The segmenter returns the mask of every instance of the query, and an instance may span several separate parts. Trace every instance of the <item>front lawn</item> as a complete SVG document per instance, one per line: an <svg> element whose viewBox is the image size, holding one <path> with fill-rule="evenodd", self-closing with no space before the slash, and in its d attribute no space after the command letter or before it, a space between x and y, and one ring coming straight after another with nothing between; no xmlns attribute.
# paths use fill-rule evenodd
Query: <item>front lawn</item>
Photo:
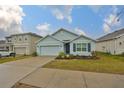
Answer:
<svg viewBox="0 0 124 93"><path fill-rule="evenodd" d="M0 58L0 64L3 63L13 61L26 58L30 57L30 56L18 55L15 57L6 57Z"/></svg>
<svg viewBox="0 0 124 93"><path fill-rule="evenodd" d="M96 72L111 73L120 74L124 74L124 57L122 56L115 56L103 53L97 53L97 55L101 58L99 59L80 59L64 60L59 60L57 59L45 65L44 64L44 68L50 68L65 69L72 70L87 71Z"/></svg>

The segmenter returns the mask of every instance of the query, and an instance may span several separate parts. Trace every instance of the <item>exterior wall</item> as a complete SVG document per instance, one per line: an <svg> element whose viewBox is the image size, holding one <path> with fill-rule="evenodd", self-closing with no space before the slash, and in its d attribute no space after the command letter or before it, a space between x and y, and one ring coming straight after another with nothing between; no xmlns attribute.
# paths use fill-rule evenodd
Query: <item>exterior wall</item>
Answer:
<svg viewBox="0 0 124 93"><path fill-rule="evenodd" d="M77 36L68 32L61 30L63 31L60 31L53 35L53 37L54 37L59 40L61 41L66 40L70 40L70 41L76 38L77 38Z"/></svg>
<svg viewBox="0 0 124 93"><path fill-rule="evenodd" d="M23 47L26 48L26 55L30 55L31 54L30 51L30 46L29 48L30 44L31 40L30 42L31 38L31 36L29 35L15 35L13 36L12 37L13 49L16 53L15 48ZM28 40L25 40L26 39ZM25 54L25 53L24 52L24 54Z"/></svg>
<svg viewBox="0 0 124 93"><path fill-rule="evenodd" d="M0 50L9 50L9 45L4 42L0 42Z"/></svg>
<svg viewBox="0 0 124 93"><path fill-rule="evenodd" d="M43 46L59 46L60 47L60 51L64 51L63 44L63 43L48 36L49 37L47 37L43 40L39 42L38 42L37 47L36 51L37 49L37 53L40 57L41 56L41 52L40 48ZM48 52L50 51L46 51L44 52ZM54 51L53 52L54 54Z"/></svg>
<svg viewBox="0 0 124 93"><path fill-rule="evenodd" d="M97 42L96 46L97 46L96 50L97 48L97 51L104 52L108 52L112 54L122 54L124 51L124 35L121 36L116 39L106 41L98 42Z"/></svg>
<svg viewBox="0 0 124 93"><path fill-rule="evenodd" d="M120 37L116 39L116 47L115 45L116 50L116 54L120 54L124 53L124 35L120 36Z"/></svg>
<svg viewBox="0 0 124 93"><path fill-rule="evenodd" d="M30 47L30 54L34 53L35 51L36 53L36 41L40 40L41 38L40 37L32 36L31 35Z"/></svg>
<svg viewBox="0 0 124 93"><path fill-rule="evenodd" d="M12 44L8 44L7 43L3 44L0 44L0 50L4 50L13 51L13 49Z"/></svg>
<svg viewBox="0 0 124 93"><path fill-rule="evenodd" d="M115 40L110 40L101 42L97 42L96 45L96 50L102 52L107 52L113 54L117 53L116 52L116 40L114 39Z"/></svg>
<svg viewBox="0 0 124 93"><path fill-rule="evenodd" d="M86 51L80 51L82 52L78 51L74 52L73 49L73 43L88 43L86 44L90 43L91 45L91 51L95 51L95 42L91 40L81 37L79 39L75 40L70 43L70 54L77 55L91 56L91 52L88 52L88 50ZM88 48L88 45L87 46Z"/></svg>
<svg viewBox="0 0 124 93"><path fill-rule="evenodd" d="M36 50L35 46L36 44L34 43L40 39L40 37L31 35L29 34L22 34L24 35L19 34L21 35L15 35L11 36L11 39L11 40L10 39L10 38L6 38L7 43L11 43L7 41L10 41L12 41L11 42L13 46L13 51L17 52L16 51L15 48L25 48L26 49L26 53L23 54L29 55L35 52ZM17 54L19 54L18 52Z"/></svg>

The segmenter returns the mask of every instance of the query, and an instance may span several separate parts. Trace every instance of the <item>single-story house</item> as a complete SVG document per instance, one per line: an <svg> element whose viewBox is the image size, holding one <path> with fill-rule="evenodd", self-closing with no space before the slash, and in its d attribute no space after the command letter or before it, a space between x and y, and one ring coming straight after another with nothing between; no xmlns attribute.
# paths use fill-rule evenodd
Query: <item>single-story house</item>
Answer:
<svg viewBox="0 0 124 93"><path fill-rule="evenodd" d="M96 50L101 52L105 52L117 55L117 54L121 54L124 53L124 29L120 29L120 30L115 31L104 36L97 39L96 46Z"/></svg>
<svg viewBox="0 0 124 93"><path fill-rule="evenodd" d="M95 41L92 39L88 37L83 35L79 35L65 29L62 28L60 29L54 33L50 35L48 35L38 41L36 45L37 53L40 56L55 56L59 54L61 52L65 52L63 53L77 55L91 56L91 52L94 51L95 51Z"/></svg>

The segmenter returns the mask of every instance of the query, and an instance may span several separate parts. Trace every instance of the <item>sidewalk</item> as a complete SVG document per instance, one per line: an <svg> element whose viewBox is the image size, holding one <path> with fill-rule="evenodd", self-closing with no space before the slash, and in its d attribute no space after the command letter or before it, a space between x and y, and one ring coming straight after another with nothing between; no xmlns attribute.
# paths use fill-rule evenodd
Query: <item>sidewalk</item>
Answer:
<svg viewBox="0 0 124 93"><path fill-rule="evenodd" d="M90 72L74 71L67 70L51 69L45 68L41 68L36 71L30 74L30 75L18 82L18 85L18 86L15 87L22 87L20 86L19 86L19 84L24 85L22 84L36 87L47 88L87 88L85 87L90 88L124 88L124 75L112 74L98 73Z"/></svg>

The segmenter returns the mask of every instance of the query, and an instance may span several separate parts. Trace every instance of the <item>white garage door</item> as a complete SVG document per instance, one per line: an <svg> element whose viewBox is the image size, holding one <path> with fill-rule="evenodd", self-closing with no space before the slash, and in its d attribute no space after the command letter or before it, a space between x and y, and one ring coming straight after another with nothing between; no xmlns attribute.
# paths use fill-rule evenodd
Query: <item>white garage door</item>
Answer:
<svg viewBox="0 0 124 93"><path fill-rule="evenodd" d="M15 47L14 49L17 55L18 54L26 54L26 47Z"/></svg>
<svg viewBox="0 0 124 93"><path fill-rule="evenodd" d="M47 56L54 55L52 56L57 55L58 55L61 50L61 47L57 46L41 46L40 49L40 54L43 55L47 55L45 56L49 55Z"/></svg>

